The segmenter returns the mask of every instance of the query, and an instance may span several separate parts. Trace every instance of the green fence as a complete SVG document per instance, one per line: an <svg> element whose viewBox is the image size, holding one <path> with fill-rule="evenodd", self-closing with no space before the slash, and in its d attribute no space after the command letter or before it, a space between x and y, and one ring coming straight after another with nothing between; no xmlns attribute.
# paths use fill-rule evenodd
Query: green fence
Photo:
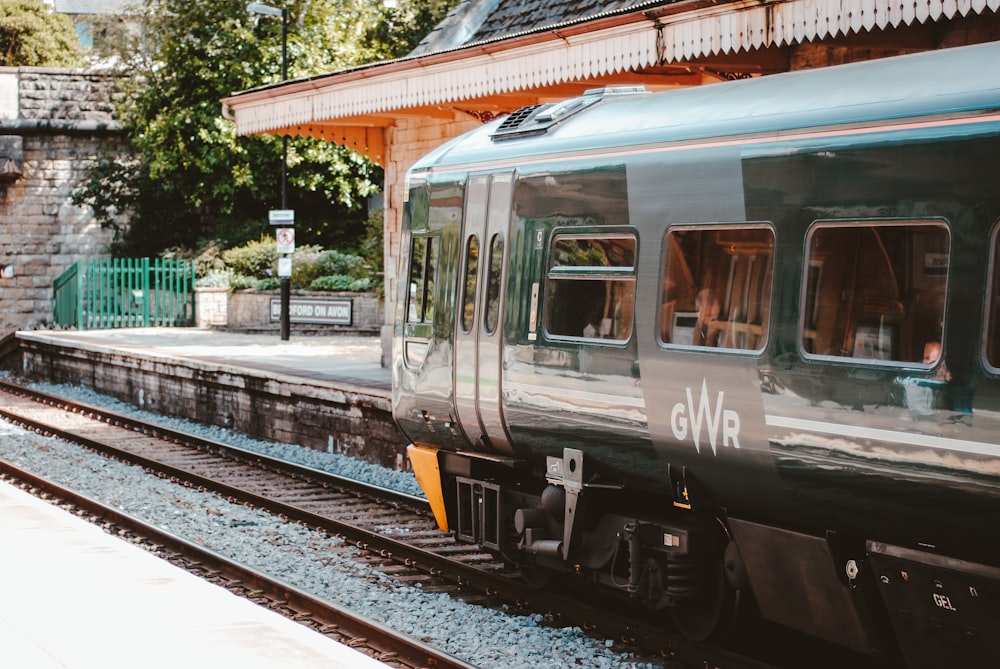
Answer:
<svg viewBox="0 0 1000 669"><path fill-rule="evenodd" d="M78 261L54 282L54 320L57 325L74 326L81 330L90 329L164 326L192 326L195 322L194 287L195 273L193 260L143 259L112 259L106 258Z"/></svg>

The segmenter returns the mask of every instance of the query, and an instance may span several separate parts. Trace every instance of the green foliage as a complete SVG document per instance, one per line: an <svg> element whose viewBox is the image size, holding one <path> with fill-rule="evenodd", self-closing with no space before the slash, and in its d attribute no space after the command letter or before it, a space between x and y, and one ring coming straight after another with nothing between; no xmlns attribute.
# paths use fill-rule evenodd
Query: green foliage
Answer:
<svg viewBox="0 0 1000 669"><path fill-rule="evenodd" d="M363 292L371 288L371 281L367 278L353 278L349 276L342 275L320 276L309 285L310 290L319 291L340 291Z"/></svg>
<svg viewBox="0 0 1000 669"><path fill-rule="evenodd" d="M252 241L242 246L226 250L222 254L222 259L228 269L237 275L262 279L275 274L278 256L276 242L273 237L264 237L257 241Z"/></svg>
<svg viewBox="0 0 1000 669"><path fill-rule="evenodd" d="M400 0L397 7L385 9L384 19L367 29L365 43L370 48L365 57L369 60L387 60L405 56L416 47L419 43L445 16L450 9L458 4L458 0Z"/></svg>
<svg viewBox="0 0 1000 669"><path fill-rule="evenodd" d="M199 277L196 281L196 286L201 287L207 287L230 288L232 281L230 273L212 270Z"/></svg>
<svg viewBox="0 0 1000 669"><path fill-rule="evenodd" d="M56 13L40 0L0 0L0 66L13 67L22 66L76 67L82 63L82 53L76 33L70 20L65 15Z"/></svg>
<svg viewBox="0 0 1000 669"><path fill-rule="evenodd" d="M280 288L280 279L273 277L268 277L270 278L259 279L253 287L259 290L274 290Z"/></svg>
<svg viewBox="0 0 1000 669"><path fill-rule="evenodd" d="M228 248L268 232L267 211L283 207L281 200L282 139L274 136L237 137L233 123L221 117L220 100L234 92L281 81L281 20L248 14L244 0L216 0L210 3L193 3L188 0L143 0L146 28L143 41L123 40L126 88L121 112L138 159L132 162L99 161L87 181L74 195L74 203L91 206L102 225L116 229L115 254L155 255L169 246L195 247L212 238ZM287 207L296 210L296 230L298 243L352 249L364 232L365 204L382 179L382 169L357 154L328 142L295 136L287 141L288 191ZM369 28L385 20L387 10L369 0L289 0L288 69L291 78L323 73L358 63L356 54L372 53L365 43Z"/></svg>
<svg viewBox="0 0 1000 669"><path fill-rule="evenodd" d="M73 196L73 204L90 206L101 225L115 230L114 255L154 256L169 248L196 248L213 239L226 249L269 233L267 211L279 208L295 209L297 243L360 252L372 267L381 269L381 236L375 241L365 213L366 199L378 190L383 170L349 149L311 138L287 138L287 203L281 199L282 138L271 136L237 137L234 124L222 117L219 101L235 92L281 81L281 19L248 14L245 0L215 0L206 4L187 0L135 0L144 17L143 31L116 31L113 25L100 28L107 44L119 45L116 61L124 65L121 115L134 148L135 161L102 157ZM376 60L399 57L411 50L457 0L400 0L398 9L370 0L288 0L273 5L288 8L287 59L289 78L308 77Z"/></svg>
<svg viewBox="0 0 1000 669"><path fill-rule="evenodd" d="M368 272L364 259L359 256L330 249L317 258L315 263L317 274L321 276L330 275L344 275L356 278L362 278L367 276Z"/></svg>
<svg viewBox="0 0 1000 669"><path fill-rule="evenodd" d="M297 246L292 258L292 274L289 285L294 288L321 290L367 290L375 284L369 275L371 270L362 257L334 250L326 250L314 245ZM206 276L211 273L222 274L228 278L228 285L234 290L252 288L264 290L277 288L280 284L277 274L278 253L275 238L263 237L257 240L220 252L221 267L215 264L206 270ZM211 250L205 250L198 257L211 256ZM213 279L203 285L215 285L219 279ZM208 263L200 263L198 267L209 267Z"/></svg>
<svg viewBox="0 0 1000 669"><path fill-rule="evenodd" d="M230 278L229 286L231 290L256 289L258 285L259 281L258 279L251 277L239 275L235 275Z"/></svg>

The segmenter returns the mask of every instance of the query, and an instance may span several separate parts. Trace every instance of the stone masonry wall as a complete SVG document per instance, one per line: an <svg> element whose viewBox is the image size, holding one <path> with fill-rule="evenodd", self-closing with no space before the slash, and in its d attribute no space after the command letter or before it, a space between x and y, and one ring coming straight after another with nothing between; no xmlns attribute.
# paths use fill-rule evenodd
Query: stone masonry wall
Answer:
<svg viewBox="0 0 1000 669"><path fill-rule="evenodd" d="M107 76L76 71L35 68L0 68L0 138L14 142L21 151L21 176L16 181L0 183L0 266L8 270L0 274L0 332L38 327L53 321L53 281L77 260L108 254L112 233L99 227L88 209L71 205L71 195L85 177L87 168L104 153L123 155L127 143L114 117L112 94L113 80Z"/></svg>
<svg viewBox="0 0 1000 669"><path fill-rule="evenodd" d="M407 466L406 449L408 442L392 420L390 391L381 389L298 379L278 373L241 369L222 364L207 364L189 359L178 361L158 355L116 351L112 346L91 343L67 346L44 338L44 333L20 332L17 337L20 344L18 372L27 379L85 387L162 415L179 417L207 425L216 425L260 439L292 444L346 455L391 468L402 469Z"/></svg>

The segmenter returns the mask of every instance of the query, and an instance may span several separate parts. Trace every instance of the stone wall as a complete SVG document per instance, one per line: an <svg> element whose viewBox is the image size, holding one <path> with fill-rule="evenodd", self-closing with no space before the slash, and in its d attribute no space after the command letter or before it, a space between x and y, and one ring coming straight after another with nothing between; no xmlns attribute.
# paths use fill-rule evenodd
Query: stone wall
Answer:
<svg viewBox="0 0 1000 669"><path fill-rule="evenodd" d="M123 155L126 145L121 129L114 117L111 77L77 71L36 68L0 68L0 153L4 153L20 174L0 173L0 332L42 326L52 321L52 283L75 261L108 253L113 234L98 225L88 209L72 205L70 196L85 177L87 168L103 154Z"/></svg>
<svg viewBox="0 0 1000 669"><path fill-rule="evenodd" d="M215 425L260 439L298 445L323 451L347 455L387 467L401 469L407 466L406 449L408 442L392 420L390 390L293 377L284 374L159 355L115 350L113 346L91 342L70 346L46 337L47 333L23 332L16 334L19 347L17 370L26 379L85 387L134 405L162 415L178 417L208 425Z"/></svg>

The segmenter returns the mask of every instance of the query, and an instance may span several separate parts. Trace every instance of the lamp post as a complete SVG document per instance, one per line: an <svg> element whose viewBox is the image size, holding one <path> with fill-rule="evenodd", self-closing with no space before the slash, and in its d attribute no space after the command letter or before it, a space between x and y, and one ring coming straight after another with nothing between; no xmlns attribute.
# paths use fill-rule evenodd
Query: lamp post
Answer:
<svg viewBox="0 0 1000 669"><path fill-rule="evenodd" d="M287 8L278 8L261 2L249 2L246 7L248 13L281 18L282 26L281 81L287 80L287 38L288 12ZM281 270L281 261L279 260L280 302L280 337L283 342L289 340L290 332L290 261L286 277ZM288 212L287 203L287 157L288 137L284 133L282 139L281 196L281 208L283 212Z"/></svg>

